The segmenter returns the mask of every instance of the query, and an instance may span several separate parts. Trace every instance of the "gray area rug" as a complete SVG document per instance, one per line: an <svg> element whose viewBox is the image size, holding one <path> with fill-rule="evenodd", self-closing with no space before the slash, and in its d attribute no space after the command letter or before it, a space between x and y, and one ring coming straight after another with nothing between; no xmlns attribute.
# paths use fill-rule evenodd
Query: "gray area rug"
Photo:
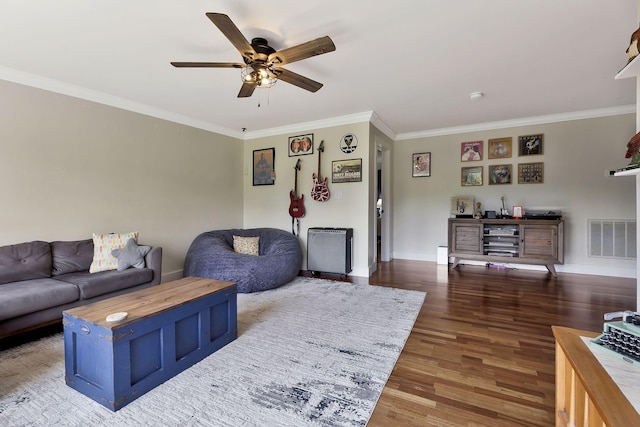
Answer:
<svg viewBox="0 0 640 427"><path fill-rule="evenodd" d="M64 362L62 333L0 352L0 426L297 426L365 426L409 334L424 300L426 293L420 292L299 277L283 287L259 293L238 295L238 339L114 413L67 386L64 381Z"/></svg>

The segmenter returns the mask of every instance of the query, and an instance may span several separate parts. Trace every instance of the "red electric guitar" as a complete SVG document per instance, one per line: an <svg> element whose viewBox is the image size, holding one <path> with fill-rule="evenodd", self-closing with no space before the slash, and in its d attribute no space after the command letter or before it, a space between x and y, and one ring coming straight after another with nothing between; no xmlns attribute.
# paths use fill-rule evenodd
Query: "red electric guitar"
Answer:
<svg viewBox="0 0 640 427"><path fill-rule="evenodd" d="M324 150L323 144L324 142L322 140L318 148L318 171L317 175L313 172L313 186L311 192L311 196L313 200L323 202L327 201L330 197L330 193L327 184L327 177L321 178L321 154Z"/></svg>
<svg viewBox="0 0 640 427"><path fill-rule="evenodd" d="M297 196L297 178L298 170L300 170L300 165L301 161L298 159L295 166L294 165L295 173L294 190L290 190L290 202L289 213L292 218L299 218L305 216L305 209L303 203L304 195Z"/></svg>

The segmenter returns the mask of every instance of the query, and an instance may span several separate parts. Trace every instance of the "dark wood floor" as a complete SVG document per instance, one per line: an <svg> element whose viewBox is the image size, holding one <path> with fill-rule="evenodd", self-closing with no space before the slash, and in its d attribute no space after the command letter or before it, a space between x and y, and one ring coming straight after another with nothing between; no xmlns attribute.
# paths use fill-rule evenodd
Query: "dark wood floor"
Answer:
<svg viewBox="0 0 640 427"><path fill-rule="evenodd" d="M602 315L607 312L636 308L636 280L561 273L555 278L546 272L525 270L501 270L479 266L462 265L455 269L430 262L396 260L378 265L378 271L367 281L373 285L388 286L427 292L426 299L412 331L372 415L369 426L475 426L554 426L554 373L555 353L551 324L593 331L602 331Z"/></svg>

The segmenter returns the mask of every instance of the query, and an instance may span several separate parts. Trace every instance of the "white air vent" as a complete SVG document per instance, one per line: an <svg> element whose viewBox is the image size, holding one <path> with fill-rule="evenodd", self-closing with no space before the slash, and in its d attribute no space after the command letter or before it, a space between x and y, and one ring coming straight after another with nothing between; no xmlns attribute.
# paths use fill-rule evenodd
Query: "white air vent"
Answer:
<svg viewBox="0 0 640 427"><path fill-rule="evenodd" d="M617 258L624 259L636 258L636 220L588 220L588 239L589 257Z"/></svg>

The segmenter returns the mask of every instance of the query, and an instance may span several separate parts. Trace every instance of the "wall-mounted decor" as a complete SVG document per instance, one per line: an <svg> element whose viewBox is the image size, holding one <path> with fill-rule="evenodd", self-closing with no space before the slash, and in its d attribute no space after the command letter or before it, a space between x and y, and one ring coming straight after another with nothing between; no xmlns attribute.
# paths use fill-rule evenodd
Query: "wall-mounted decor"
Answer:
<svg viewBox="0 0 640 427"><path fill-rule="evenodd" d="M451 197L451 215L458 216L466 216L471 217L474 212L474 197Z"/></svg>
<svg viewBox="0 0 640 427"><path fill-rule="evenodd" d="M313 154L313 134L306 134L288 138L288 156L297 156L304 155Z"/></svg>
<svg viewBox="0 0 640 427"><path fill-rule="evenodd" d="M483 186L483 166L479 166L475 167L461 167L461 186Z"/></svg>
<svg viewBox="0 0 640 427"><path fill-rule="evenodd" d="M342 152L348 154L352 153L357 149L358 141L356 136L352 133L348 133L341 138L340 143L340 148Z"/></svg>
<svg viewBox="0 0 640 427"><path fill-rule="evenodd" d="M500 165L489 165L488 173L489 185L512 184L512 164L502 164Z"/></svg>
<svg viewBox="0 0 640 427"><path fill-rule="evenodd" d="M332 183L357 182L362 181L362 158L358 159L338 160L332 162Z"/></svg>
<svg viewBox="0 0 640 427"><path fill-rule="evenodd" d="M539 155L543 154L543 134L536 134L534 135L518 136L519 156L535 155Z"/></svg>
<svg viewBox="0 0 640 427"><path fill-rule="evenodd" d="M429 177L431 174L431 152L425 153L414 153L412 156L412 177Z"/></svg>
<svg viewBox="0 0 640 427"><path fill-rule="evenodd" d="M522 163L518 164L518 184L539 183L544 183L544 162L537 162L535 163Z"/></svg>
<svg viewBox="0 0 640 427"><path fill-rule="evenodd" d="M267 149L253 150L253 186L266 185L273 185L275 178L275 171L274 167L275 157L275 148L269 148Z"/></svg>
<svg viewBox="0 0 640 427"><path fill-rule="evenodd" d="M488 159L512 158L512 137L506 137L502 138L488 139Z"/></svg>
<svg viewBox="0 0 640 427"><path fill-rule="evenodd" d="M477 161L482 160L483 146L483 141L473 141L469 142L465 142L461 143L461 161L464 162L473 161Z"/></svg>

